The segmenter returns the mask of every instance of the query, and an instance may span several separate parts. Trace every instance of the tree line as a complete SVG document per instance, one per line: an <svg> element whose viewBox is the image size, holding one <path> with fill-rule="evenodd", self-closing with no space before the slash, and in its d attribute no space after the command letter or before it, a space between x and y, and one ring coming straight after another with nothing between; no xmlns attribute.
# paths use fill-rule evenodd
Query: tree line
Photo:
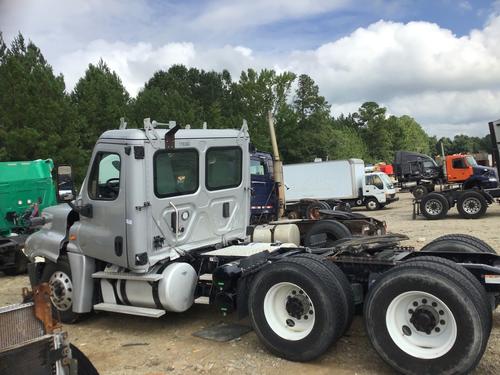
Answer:
<svg viewBox="0 0 500 375"><path fill-rule="evenodd" d="M101 60L96 64L90 64L71 92L66 89L63 74L56 75L38 47L20 34L7 47L0 32L0 160L29 160L39 158L52 158L56 163L73 165L78 181L84 176L94 143L103 131L118 127L120 117L125 117L130 127L141 127L146 116L164 123L172 119L182 126L201 127L204 121L211 128L240 128L243 118L247 120L252 141L258 150L271 150L267 121L268 110L274 113L280 153L286 163L311 161L315 158L330 159L361 158L367 162L392 161L396 150L415 151L432 155L440 154L442 141L447 153L485 151L491 149L488 136L482 138L457 135L452 139L429 136L412 117L388 115L385 108L374 102L366 102L355 112L335 117L331 113L331 106L321 94L318 86L310 76L291 72L278 73L270 69L242 71L238 80L234 80L228 71L206 71L175 64L167 70L157 71L145 84L135 98L130 96L118 75Z"/></svg>

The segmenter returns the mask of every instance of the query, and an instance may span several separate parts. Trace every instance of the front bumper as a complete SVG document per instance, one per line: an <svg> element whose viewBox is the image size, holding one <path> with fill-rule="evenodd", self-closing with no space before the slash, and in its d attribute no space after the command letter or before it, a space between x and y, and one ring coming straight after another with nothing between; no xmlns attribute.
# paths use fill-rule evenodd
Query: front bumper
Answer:
<svg viewBox="0 0 500 375"><path fill-rule="evenodd" d="M396 196L396 194L391 194L386 196L386 201L385 203L386 205L397 201L399 200L399 197Z"/></svg>

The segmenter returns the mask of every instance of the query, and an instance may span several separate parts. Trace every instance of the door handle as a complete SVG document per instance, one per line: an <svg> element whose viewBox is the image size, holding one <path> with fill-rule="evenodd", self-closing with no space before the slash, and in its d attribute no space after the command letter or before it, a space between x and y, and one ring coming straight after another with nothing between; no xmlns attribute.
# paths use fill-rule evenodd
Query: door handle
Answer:
<svg viewBox="0 0 500 375"><path fill-rule="evenodd" d="M230 207L230 206L229 202L225 202L224 204L223 202L222 211L223 211L222 214L224 218L228 218L230 215L229 211Z"/></svg>
<svg viewBox="0 0 500 375"><path fill-rule="evenodd" d="M115 236L114 247L115 253L117 256L121 256L123 252L123 237L119 236L117 236L116 238Z"/></svg>

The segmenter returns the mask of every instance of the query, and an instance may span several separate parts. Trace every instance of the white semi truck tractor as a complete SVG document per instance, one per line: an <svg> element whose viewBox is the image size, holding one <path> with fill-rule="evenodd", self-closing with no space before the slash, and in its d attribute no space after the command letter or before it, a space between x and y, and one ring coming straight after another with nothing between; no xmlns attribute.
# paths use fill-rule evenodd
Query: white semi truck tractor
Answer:
<svg viewBox="0 0 500 375"><path fill-rule="evenodd" d="M43 210L44 226L26 240L26 254L34 263L29 264L30 281L35 285L45 281L51 286L51 304L65 323L75 323L82 316L98 310L154 318L185 312L194 304L211 304L226 315L236 310L241 317L249 316L253 328L264 346L275 355L294 361L309 361L325 353L349 328L356 305L364 305L364 318L368 336L379 355L397 371L409 374L436 373L468 373L478 364L486 348L492 325L492 307L500 300L500 259L480 240L458 236L438 240L424 252L398 245L405 236L397 235L345 238L325 248L300 246L301 221L276 223L272 226L249 226L251 192L249 138L246 126L238 130L182 129L173 124L158 124L146 118L144 129L119 129L103 132L94 148L84 182L76 199ZM68 168L61 168L61 174L68 174ZM267 243L258 238L271 238Z"/></svg>

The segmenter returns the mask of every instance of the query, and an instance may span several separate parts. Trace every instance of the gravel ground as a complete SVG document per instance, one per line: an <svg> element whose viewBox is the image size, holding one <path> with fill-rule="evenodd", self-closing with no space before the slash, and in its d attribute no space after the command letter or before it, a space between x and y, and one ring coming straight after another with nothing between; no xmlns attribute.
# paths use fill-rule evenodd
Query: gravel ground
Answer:
<svg viewBox="0 0 500 375"><path fill-rule="evenodd" d="M271 374L275 375L292 373L309 374L393 374L392 370L381 360L371 347L364 330L362 316L356 316L349 332L333 346L319 359L309 363L295 363L277 358L266 352L258 342L256 335L252 332L230 342L218 343L191 336L193 332L223 322L236 322L236 317L223 318L209 306L195 306L184 314L168 313L158 320L108 313L93 314L79 324L64 326L72 342L80 348L92 361L101 374L115 375L142 374L154 375L163 374L219 374L223 372L245 374ZM407 194L400 194L400 201L372 214L376 218L386 220L389 231L407 234L411 238L405 244L421 248L424 244L441 235L451 233L465 233L474 235L486 241L496 249L500 249L500 205L494 205L489 208L486 217L479 220L462 220L454 208L447 219L439 221L428 221L422 218L411 220L411 197ZM500 374L500 308L494 314L493 328L486 353L474 374ZM8 277L1 275L0 294L0 306L20 302L21 287L29 285L27 276Z"/></svg>

